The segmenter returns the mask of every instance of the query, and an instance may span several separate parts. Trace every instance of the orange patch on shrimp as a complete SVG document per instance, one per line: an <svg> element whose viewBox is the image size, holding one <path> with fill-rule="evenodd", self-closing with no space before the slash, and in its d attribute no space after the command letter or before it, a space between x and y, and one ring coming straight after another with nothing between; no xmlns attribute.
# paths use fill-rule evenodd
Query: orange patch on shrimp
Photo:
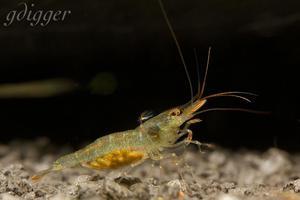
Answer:
<svg viewBox="0 0 300 200"><path fill-rule="evenodd" d="M122 149L118 150L115 150L103 156L99 157L92 161L85 163L84 166L87 167L100 170L103 169L114 169L125 166L127 165L136 163L144 158L144 153L140 151L128 149Z"/></svg>

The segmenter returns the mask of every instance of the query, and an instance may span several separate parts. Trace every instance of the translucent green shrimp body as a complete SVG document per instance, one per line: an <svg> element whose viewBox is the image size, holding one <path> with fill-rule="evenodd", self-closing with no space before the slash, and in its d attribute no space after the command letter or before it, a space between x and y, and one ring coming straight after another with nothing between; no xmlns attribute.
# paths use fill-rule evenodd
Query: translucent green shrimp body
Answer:
<svg viewBox="0 0 300 200"><path fill-rule="evenodd" d="M199 109L204 104L206 100L198 100L192 105L190 105L185 108L179 107L168 110L150 119L139 125L136 129L124 131L124 132L113 133L98 139L84 148L70 154L63 156L54 162L51 168L41 172L31 178L37 180L46 174L52 171L58 171L67 168L74 167L79 165L86 167L100 170L103 169L113 169L123 167L129 165L135 165L149 158L156 160L162 159L162 152L164 148L176 146L176 142L181 136L188 134L189 141L191 138L191 131L186 130L180 130L180 126L188 120L189 120L193 117L193 113ZM186 139L179 144L182 144L188 142Z"/></svg>

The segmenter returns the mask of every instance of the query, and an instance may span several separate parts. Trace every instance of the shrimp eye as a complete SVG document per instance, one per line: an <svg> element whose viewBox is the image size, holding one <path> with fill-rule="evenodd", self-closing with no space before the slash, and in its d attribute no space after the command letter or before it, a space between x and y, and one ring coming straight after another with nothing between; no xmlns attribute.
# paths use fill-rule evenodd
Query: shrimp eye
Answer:
<svg viewBox="0 0 300 200"><path fill-rule="evenodd" d="M173 116L179 116L181 114L181 110L179 109L175 109L171 111L170 115Z"/></svg>

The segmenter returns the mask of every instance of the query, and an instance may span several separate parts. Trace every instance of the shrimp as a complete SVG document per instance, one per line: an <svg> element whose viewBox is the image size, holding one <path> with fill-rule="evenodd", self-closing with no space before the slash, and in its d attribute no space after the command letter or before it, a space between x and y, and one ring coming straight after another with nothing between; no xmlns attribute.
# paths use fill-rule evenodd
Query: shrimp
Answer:
<svg viewBox="0 0 300 200"><path fill-rule="evenodd" d="M200 108L204 106L208 99L217 96L228 96L240 94L242 92L225 92L196 99L191 103L166 110L160 114L151 118L144 122L134 129L121 132L113 133L98 139L84 148L60 158L54 162L51 168L40 172L32 177L32 180L37 180L46 174L52 171L59 171L68 168L80 165L89 168L98 170L115 169L129 165L134 166L144 161L149 158L153 160L160 160L164 158L162 153L165 149L185 145L192 143L199 145L201 145L200 141L192 140L192 132L189 128L190 125L202 121L199 119L194 117L198 114L212 110L208 109L197 112ZM187 134L187 138L177 143L178 139ZM180 128L184 123L185 125L183 129Z"/></svg>
<svg viewBox="0 0 300 200"><path fill-rule="evenodd" d="M159 0L162 12L174 39L187 75L191 88L191 100L186 104L169 109L155 116L151 113L147 112L142 113L140 119L140 125L134 129L110 134L99 138L84 148L67 155L63 156L55 161L49 169L42 171L31 177L34 181L38 180L50 172L59 171L64 169L78 166L98 170L111 170L127 166L135 166L143 162L148 159L155 160L160 160L164 158L163 153L166 149L192 144L201 145L201 141L193 140L193 132L189 129L190 125L201 122L200 118L195 118L196 115L206 112L216 110L238 110L251 112L251 110L235 108L213 108L200 110L207 102L207 100L216 97L235 97L249 102L250 100L242 95L256 95L251 93L235 91L223 92L206 96L203 96L211 49L209 47L206 69L203 83L201 88L199 82L197 95L193 97L193 89L183 56L178 42L161 1ZM185 137L182 141L178 139Z"/></svg>

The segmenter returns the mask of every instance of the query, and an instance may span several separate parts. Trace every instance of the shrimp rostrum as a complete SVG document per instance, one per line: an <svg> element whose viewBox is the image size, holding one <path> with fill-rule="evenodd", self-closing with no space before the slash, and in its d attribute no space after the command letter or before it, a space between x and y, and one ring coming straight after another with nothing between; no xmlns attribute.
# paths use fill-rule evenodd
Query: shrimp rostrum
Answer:
<svg viewBox="0 0 300 200"><path fill-rule="evenodd" d="M46 174L53 171L59 171L68 168L79 166L99 170L115 169L127 166L134 166L139 164L147 159L160 160L164 158L163 154L164 150L174 147L178 147L193 143L201 146L200 141L193 140L193 134L189 127L192 124L202 121L195 117L199 114L214 110L228 110L228 108L214 108L202 109L206 104L208 99L216 97L232 97L239 98L246 101L251 101L244 95L253 95L252 93L242 92L223 92L206 96L203 96L206 77L209 61L207 63L202 87L198 86L198 93L193 98L193 89L191 88L192 100L183 105L169 109L153 117L145 116L141 115L141 124L134 129L121 132L114 133L101 137L82 149L70 154L63 156L55 161L49 169L40 172L33 176L31 180L38 180ZM176 37L170 24L165 11L161 2L159 1L162 10L177 46L185 68L187 69L179 46ZM191 86L191 81L187 72L188 79ZM248 111L247 109L235 109L237 110ZM210 56L210 48L209 53Z"/></svg>

